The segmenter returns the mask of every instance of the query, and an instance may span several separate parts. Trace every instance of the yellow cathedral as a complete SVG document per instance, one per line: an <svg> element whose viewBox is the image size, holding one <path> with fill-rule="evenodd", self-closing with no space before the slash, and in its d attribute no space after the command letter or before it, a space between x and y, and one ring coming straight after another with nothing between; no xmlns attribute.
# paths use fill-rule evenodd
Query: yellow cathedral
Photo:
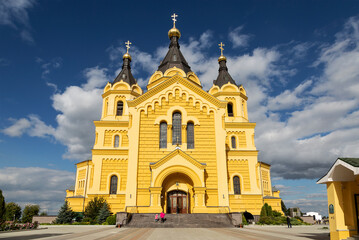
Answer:
<svg viewBox="0 0 359 240"><path fill-rule="evenodd" d="M145 213L158 213L162 211L166 213L220 213L247 212L258 216L264 203L271 205L273 210L281 211L281 201L278 190L272 190L270 174L270 165L258 161L258 153L254 140L255 123L249 121L247 110L247 96L244 87L236 83L229 73L226 64L227 60L223 53L223 43L220 44L221 54L218 59L219 67L218 76L214 76L213 85L208 92L203 90L200 80L192 70L180 50L179 40L181 35L180 31L175 27L176 15L173 16L174 26L168 33L170 41L168 52L148 81L145 94L131 73L130 63L132 59L129 53L130 41L126 43L127 51L124 55L122 70L115 79L104 87L102 113L101 119L94 122L96 128L94 145L92 151L92 159L77 163L76 182L74 188L68 189L66 199L74 211L83 212L88 202L95 197L103 196L109 204L112 212Z"/></svg>

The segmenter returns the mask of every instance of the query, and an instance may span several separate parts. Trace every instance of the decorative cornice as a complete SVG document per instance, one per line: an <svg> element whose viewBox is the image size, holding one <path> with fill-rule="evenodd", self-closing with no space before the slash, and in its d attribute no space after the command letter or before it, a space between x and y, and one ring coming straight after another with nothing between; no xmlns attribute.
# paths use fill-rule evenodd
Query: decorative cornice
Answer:
<svg viewBox="0 0 359 240"><path fill-rule="evenodd" d="M103 99L104 98L108 96L108 95L117 94L130 94L136 97L140 96L140 94L132 90L110 90L102 94Z"/></svg>
<svg viewBox="0 0 359 240"><path fill-rule="evenodd" d="M100 121L94 121L94 125L97 127L129 127L129 121L110 121L102 120Z"/></svg>
<svg viewBox="0 0 359 240"><path fill-rule="evenodd" d="M248 97L242 93L240 92L218 92L212 95L215 97L222 96L239 96L246 100L248 100Z"/></svg>
<svg viewBox="0 0 359 240"><path fill-rule="evenodd" d="M159 167L177 155L179 155L200 169L204 169L206 168L206 164L202 163L199 162L181 150L180 149L176 149L158 161L150 164L151 169L155 169Z"/></svg>
<svg viewBox="0 0 359 240"><path fill-rule="evenodd" d="M127 103L129 107L133 107L137 106L141 103L158 93L162 91L173 84L177 83L176 82L180 83L208 101L213 104L217 107L226 107L226 102L219 100L205 91L200 88L193 83L182 77L177 74L176 75L152 88L147 92L137 98L133 100L128 100Z"/></svg>
<svg viewBox="0 0 359 240"><path fill-rule="evenodd" d="M227 151L227 153L228 157L237 156L258 156L258 152L260 151L257 150L231 150Z"/></svg>
<svg viewBox="0 0 359 240"><path fill-rule="evenodd" d="M225 128L245 128L254 129L256 125L256 123L251 123L235 122L225 122Z"/></svg>
<svg viewBox="0 0 359 240"><path fill-rule="evenodd" d="M128 150L126 149L92 149L92 155L123 155L121 156L125 155L128 155Z"/></svg>

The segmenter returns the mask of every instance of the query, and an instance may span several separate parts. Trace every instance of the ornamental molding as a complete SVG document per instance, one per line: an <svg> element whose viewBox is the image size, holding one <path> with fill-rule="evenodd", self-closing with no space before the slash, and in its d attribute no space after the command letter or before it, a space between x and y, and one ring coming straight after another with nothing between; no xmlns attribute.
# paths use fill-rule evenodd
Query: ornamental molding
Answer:
<svg viewBox="0 0 359 240"><path fill-rule="evenodd" d="M254 129L256 125L256 123L251 123L235 122L225 122L225 128L245 128Z"/></svg>
<svg viewBox="0 0 359 240"><path fill-rule="evenodd" d="M95 155L126 155L124 156L128 155L128 150L126 149L92 149L92 154Z"/></svg>
<svg viewBox="0 0 359 240"><path fill-rule="evenodd" d="M177 155L179 155L189 162L194 165L198 168L203 170L206 168L206 164L202 163L199 162L190 156L179 149L177 149L172 152L158 161L153 163L150 163L150 168L152 169L156 169L160 167L162 165L170 160Z"/></svg>
<svg viewBox="0 0 359 240"><path fill-rule="evenodd" d="M161 92L170 86L174 84L180 84L186 87L206 100L214 105L214 106L219 107L225 108L226 107L226 103L216 98L200 88L186 79L176 74L171 78L163 82L152 88L147 92L137 98L133 100L128 100L128 106L131 107L135 107L137 106L148 99Z"/></svg>
<svg viewBox="0 0 359 240"><path fill-rule="evenodd" d="M108 121L102 120L100 121L94 121L94 125L97 127L129 127L129 121Z"/></svg>

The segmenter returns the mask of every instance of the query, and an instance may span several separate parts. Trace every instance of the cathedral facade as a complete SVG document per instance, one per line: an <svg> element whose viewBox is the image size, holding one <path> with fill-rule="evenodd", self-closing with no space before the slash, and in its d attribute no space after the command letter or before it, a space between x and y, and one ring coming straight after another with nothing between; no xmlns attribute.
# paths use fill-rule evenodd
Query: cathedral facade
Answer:
<svg viewBox="0 0 359 240"><path fill-rule="evenodd" d="M244 87L233 80L226 65L227 60L223 53L223 45L221 44L222 53L218 60L219 72L209 91L204 91L199 79L191 69L181 52L179 44L180 32L175 26L168 33L170 40L169 50L157 70L150 78L145 93L137 83L131 72L130 64L132 59L128 51L130 42L127 42L127 52L123 57L122 70L116 78L104 88L101 120L94 122L96 129L94 146L92 150L92 159L78 163L75 187L67 190L67 200L74 211L82 213L89 201L95 197L104 197L109 204L112 212L155 213L163 211L167 213L222 213L247 211L258 216L264 203L268 203L275 210L281 211L281 201L278 191L271 190L270 165L257 160L258 153L254 140L254 131L256 123L249 122L247 110L247 96Z"/></svg>

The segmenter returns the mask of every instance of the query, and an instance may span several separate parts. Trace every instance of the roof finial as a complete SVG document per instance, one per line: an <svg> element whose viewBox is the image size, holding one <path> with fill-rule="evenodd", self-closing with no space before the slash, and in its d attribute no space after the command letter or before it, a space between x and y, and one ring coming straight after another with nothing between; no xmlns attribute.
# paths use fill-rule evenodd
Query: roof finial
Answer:
<svg viewBox="0 0 359 240"><path fill-rule="evenodd" d="M177 21L176 17L178 17L178 14L177 16L174 12L173 15L171 15L173 22L173 28L169 30L168 35L170 39L175 36L175 37L180 38L181 35L179 30L175 27L175 22Z"/></svg>
<svg viewBox="0 0 359 240"><path fill-rule="evenodd" d="M218 48L221 50L221 54L219 58L218 57L218 62L220 62L224 60L226 61L226 58L223 54L223 53L224 48L222 47L226 45L222 43L224 42L219 43L221 44L217 44L221 47Z"/></svg>
<svg viewBox="0 0 359 240"><path fill-rule="evenodd" d="M224 50L223 46L225 46L221 41L221 43L217 45L221 46L219 47L221 51L221 56L223 56L223 50Z"/></svg>
<svg viewBox="0 0 359 240"><path fill-rule="evenodd" d="M130 48L130 44L133 44L128 40L129 41L125 42L127 50L127 55Z"/></svg>
<svg viewBox="0 0 359 240"><path fill-rule="evenodd" d="M132 44L129 40L126 42L125 43L127 50L127 52L123 55L123 59L129 58L127 59L131 60L131 57L129 53L130 45L131 44Z"/></svg>
<svg viewBox="0 0 359 240"><path fill-rule="evenodd" d="M175 22L177 21L176 18L177 17L179 16L174 13L175 14L171 15L173 22L173 28L175 28Z"/></svg>

